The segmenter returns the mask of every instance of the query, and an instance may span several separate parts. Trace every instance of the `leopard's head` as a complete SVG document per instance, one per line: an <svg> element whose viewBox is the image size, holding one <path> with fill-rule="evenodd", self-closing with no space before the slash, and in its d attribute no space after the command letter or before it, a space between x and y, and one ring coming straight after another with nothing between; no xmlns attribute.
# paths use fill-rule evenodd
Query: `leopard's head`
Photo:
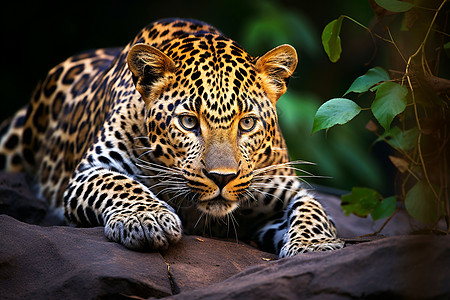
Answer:
<svg viewBox="0 0 450 300"><path fill-rule="evenodd" d="M275 103L286 90L288 81L297 66L297 55L295 49L288 45L279 46L258 58L253 58L233 41L220 35L208 33L202 33L171 41L159 49L146 44L135 44L128 53L128 64L136 87L145 102L147 111L145 120L148 132L148 138L152 146L152 160L163 166L161 170L161 180L166 182L166 191L171 191L173 195L193 199L200 210L214 216L219 217L227 215L246 201L251 201L250 187L256 170L286 159L286 153L279 150L286 147L278 126Z"/></svg>

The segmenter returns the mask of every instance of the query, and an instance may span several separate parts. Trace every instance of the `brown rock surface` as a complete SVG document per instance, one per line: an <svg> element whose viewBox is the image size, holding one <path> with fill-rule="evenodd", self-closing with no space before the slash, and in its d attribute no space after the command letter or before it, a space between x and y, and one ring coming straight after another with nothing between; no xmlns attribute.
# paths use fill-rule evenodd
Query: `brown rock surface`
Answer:
<svg viewBox="0 0 450 300"><path fill-rule="evenodd" d="M44 219L48 208L48 204L34 196L31 190L28 176L22 173L12 173L0 172L0 214L6 214L24 222L32 224L40 224Z"/></svg>
<svg viewBox="0 0 450 300"><path fill-rule="evenodd" d="M185 236L182 241L163 253L166 262L170 267L170 273L175 284L175 292L192 290L199 288L207 287L215 283L220 282L242 271L248 267L260 264L264 264L268 261L277 259L276 255L264 252L240 242L232 241L226 241L194 236Z"/></svg>
<svg viewBox="0 0 450 300"><path fill-rule="evenodd" d="M118 244L110 242L104 237L102 228L76 228L59 226L51 227L42 227L23 223L2 214L0 218L0 299L68 299L125 298L126 295L146 297L152 296L161 297L171 295L171 288L167 276L167 266L159 253L147 253L131 252Z"/></svg>
<svg viewBox="0 0 450 300"><path fill-rule="evenodd" d="M333 252L305 254L276 261L274 256L242 243L186 235L180 243L166 251L150 253L134 252L104 238L103 228L76 228L65 226L45 227L27 224L4 214L9 214L25 222L50 225L55 221L44 215L47 206L32 196L25 176L0 173L0 217L0 299L140 299L145 298L208 299L352 299L357 298L450 299L450 236L397 236L411 231L405 214L399 214L387 228L386 233L392 237L354 245ZM383 221L374 222L356 217L345 217L339 207L339 198L321 195L322 201L334 219L340 236L351 237L372 232L380 227Z"/></svg>
<svg viewBox="0 0 450 300"><path fill-rule="evenodd" d="M267 264L251 267L224 281L208 287L192 291L188 291L166 299L364 299L449 299L450 293L450 236L443 237L431 236L402 236L388 238L367 243L351 246L332 252L306 254L271 262Z"/></svg>

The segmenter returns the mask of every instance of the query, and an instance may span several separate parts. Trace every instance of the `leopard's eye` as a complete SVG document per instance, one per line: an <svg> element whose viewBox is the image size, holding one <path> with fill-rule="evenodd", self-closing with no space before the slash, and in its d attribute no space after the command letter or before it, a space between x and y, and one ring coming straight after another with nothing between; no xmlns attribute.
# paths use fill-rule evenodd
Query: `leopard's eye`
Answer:
<svg viewBox="0 0 450 300"><path fill-rule="evenodd" d="M193 130L197 128L198 124L198 120L195 116L189 115L183 115L181 116L180 117L180 123L183 128L187 130Z"/></svg>
<svg viewBox="0 0 450 300"><path fill-rule="evenodd" d="M256 125L256 121L254 117L245 117L240 120L239 125L240 130L245 131L247 132L252 130L255 126Z"/></svg>

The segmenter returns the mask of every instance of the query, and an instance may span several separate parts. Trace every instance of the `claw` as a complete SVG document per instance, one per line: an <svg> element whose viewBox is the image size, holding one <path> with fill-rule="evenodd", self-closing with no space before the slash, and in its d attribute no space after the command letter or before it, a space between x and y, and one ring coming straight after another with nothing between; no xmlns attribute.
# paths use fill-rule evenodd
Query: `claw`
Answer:
<svg viewBox="0 0 450 300"><path fill-rule="evenodd" d="M182 228L180 219L176 214L168 210L158 210L160 211L134 212L117 214L110 217L105 226L105 236L111 240L122 244L128 248L137 250L148 249L162 249L167 248L169 244L177 242L182 237Z"/></svg>
<svg viewBox="0 0 450 300"><path fill-rule="evenodd" d="M279 254L279 258L294 256L301 253L314 252L328 251L340 249L344 247L344 242L338 239L331 239L327 241L322 241L319 243L307 243L300 241L295 241L297 242L290 241L283 246Z"/></svg>

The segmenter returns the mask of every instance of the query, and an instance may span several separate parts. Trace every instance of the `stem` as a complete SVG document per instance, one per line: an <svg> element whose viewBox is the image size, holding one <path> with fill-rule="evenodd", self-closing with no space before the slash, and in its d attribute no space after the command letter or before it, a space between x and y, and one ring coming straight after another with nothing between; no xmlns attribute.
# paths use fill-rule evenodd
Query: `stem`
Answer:
<svg viewBox="0 0 450 300"><path fill-rule="evenodd" d="M439 30L434 30L434 32L441 34L445 36L450 37L450 34L443 32Z"/></svg>
<svg viewBox="0 0 450 300"><path fill-rule="evenodd" d="M439 204L439 196L436 192L429 178L427 170L423 157L421 149L421 139L422 135L420 131L419 133L418 140L418 146L419 158L421 162L424 173L425 178L429 186L433 193L433 194L438 202Z"/></svg>
<svg viewBox="0 0 450 300"><path fill-rule="evenodd" d="M384 142L392 148L401 154L406 158L408 159L410 163L414 165L418 165L418 163L404 150L394 146L390 141L385 138L381 138L383 142ZM414 174L411 174L416 178L418 177ZM409 172L413 172L412 171L408 169Z"/></svg>
<svg viewBox="0 0 450 300"><path fill-rule="evenodd" d="M424 175L426 181L433 193L433 194L438 202L439 202L439 197L434 188L430 180L425 162L422 153L421 145L422 129L419 117L417 105L415 98L415 95L410 76L407 73L406 77L408 81L409 86L411 90L412 99L414 110L414 111L416 122L419 132L417 144L419 159L421 163ZM409 61L412 60L410 56Z"/></svg>
<svg viewBox="0 0 450 300"><path fill-rule="evenodd" d="M390 221L400 210L403 204L403 202L401 206L400 204L393 213L388 218L378 230L374 233L371 235L378 235L385 227Z"/></svg>
<svg viewBox="0 0 450 300"><path fill-rule="evenodd" d="M415 95L413 87L411 80L411 77L407 74L408 70L406 70L406 76L410 90L411 90L411 95L414 111L416 122L419 132L419 136L421 135L422 127L421 129L421 124L419 118L418 110L417 105L415 98ZM409 65L411 58L411 56L408 61L408 65ZM420 147L420 143L418 143L419 148ZM407 67L408 69L408 66Z"/></svg>
<svg viewBox="0 0 450 300"><path fill-rule="evenodd" d="M398 47L394 40L390 30L388 26L387 29L387 30L392 43L401 57L406 64L407 62L405 58Z"/></svg>
<svg viewBox="0 0 450 300"><path fill-rule="evenodd" d="M436 11L431 22L426 34L423 40L418 48L414 54L409 57L407 65L405 74L408 76L410 64L412 59L413 58L419 54L422 51L423 58L425 55L425 45L427 41L430 34L432 28L438 15L441 10L443 6L447 1L448 0L444 0Z"/></svg>
<svg viewBox="0 0 450 300"><path fill-rule="evenodd" d="M380 39L389 43L391 43L393 42L389 40L384 38L381 36L372 32L369 28L362 24L350 17L345 15L342 15L342 17L344 17L358 25L368 31L371 36L374 36Z"/></svg>
<svg viewBox="0 0 450 300"><path fill-rule="evenodd" d="M429 27L424 40L421 47L424 47L425 44L431 31L432 27L433 26L438 14L440 14L439 13L443 6L448 0L444 0L436 11L436 12L433 17L432 21Z"/></svg>

